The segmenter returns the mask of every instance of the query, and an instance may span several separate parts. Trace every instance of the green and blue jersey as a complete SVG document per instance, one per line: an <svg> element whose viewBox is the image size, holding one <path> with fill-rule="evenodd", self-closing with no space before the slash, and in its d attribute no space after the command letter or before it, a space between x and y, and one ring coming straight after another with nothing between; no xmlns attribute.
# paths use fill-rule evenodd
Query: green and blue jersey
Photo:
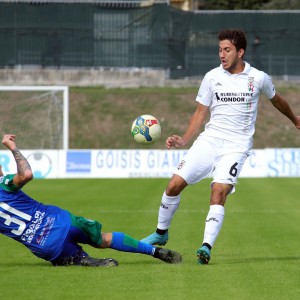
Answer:
<svg viewBox="0 0 300 300"><path fill-rule="evenodd" d="M5 176L0 177L0 233L12 238L21 243L31 250L35 255L46 260L53 260L59 255L62 250L63 244L69 231L71 224L71 220L69 212L56 206L49 205L45 205L33 199L13 184L13 173Z"/></svg>

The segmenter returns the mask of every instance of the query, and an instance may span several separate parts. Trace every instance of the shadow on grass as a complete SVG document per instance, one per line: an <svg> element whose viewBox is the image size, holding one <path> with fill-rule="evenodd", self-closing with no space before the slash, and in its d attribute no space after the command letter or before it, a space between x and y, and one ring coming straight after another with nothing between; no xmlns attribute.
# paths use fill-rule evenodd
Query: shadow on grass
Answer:
<svg viewBox="0 0 300 300"><path fill-rule="evenodd" d="M213 259L209 264L210 266L214 265L227 264L245 264L249 263L254 264L254 263L275 262L287 262L300 261L300 256L293 256L271 257L259 257L237 258L231 258L224 256L217 256L217 262ZM43 263L37 262L39 263L31 262L23 263L13 262L15 263L7 262L0 262L0 268L4 268L8 267L9 268L15 267L20 268L24 267L26 268L30 267L43 268L53 268L57 269L62 268L64 269L69 268L95 268L93 267L88 267L72 265L68 266L52 266L51 263L46 263L48 262ZM120 267L125 266L140 266L141 264L144 266L157 266L161 265L166 266L170 266L187 265L192 263L183 261L183 262L179 264L169 264L156 259L150 260L144 260L139 259L135 260L123 260L125 261L118 260Z"/></svg>
<svg viewBox="0 0 300 300"><path fill-rule="evenodd" d="M49 268L50 267L55 269L64 268L85 268L83 269L90 268L96 268L98 267L81 266L74 265L64 266L52 266L52 264L47 262L43 263L44 262L40 263L28 262L24 263L12 262L14 263L8 262L1 262L0 265L0 270L3 266L3 268L10 267L8 268L16 267L18 268L23 267L30 268L34 267L38 268L45 267ZM160 265L178 265L176 264L172 264L166 263L162 261L154 259L155 260L146 260L140 261L142 260L137 260L127 261L129 260L122 261L118 260L119 264L119 266L132 266L136 265L140 266L142 264L143 266L148 265L153 265L151 266ZM105 267L103 268L107 268L109 267Z"/></svg>

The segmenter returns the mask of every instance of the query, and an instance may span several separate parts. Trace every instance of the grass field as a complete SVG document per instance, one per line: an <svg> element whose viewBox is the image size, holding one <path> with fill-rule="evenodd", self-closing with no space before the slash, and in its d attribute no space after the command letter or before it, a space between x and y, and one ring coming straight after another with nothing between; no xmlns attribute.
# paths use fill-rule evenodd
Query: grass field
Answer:
<svg viewBox="0 0 300 300"><path fill-rule="evenodd" d="M190 187L183 192L181 205L173 221L170 231L170 239L167 246L183 254L183 263L179 265L169 265L144 255L117 252L109 249L105 250L94 249L89 246L84 248L91 255L101 257L113 257L121 263L115 268L54 267L32 255L27 249L4 236L0 236L1 257L0 272L1 300L32 299L155 299L299 299L300 285L299 219L300 215L299 188L299 178L284 178L248 179L244 178L239 181L236 193L228 198L225 219L221 233L213 250L210 265L196 265L196 250L202 242L203 229L209 201L209 179ZM137 238L142 238L153 231L156 225L158 208L162 192L168 179L76 179L66 180L35 180L23 189L33 197L45 203L62 206L75 214L99 220L103 225L103 231L123 231Z"/></svg>
<svg viewBox="0 0 300 300"><path fill-rule="evenodd" d="M173 88L159 87L149 88L107 89L99 87L70 87L69 145L71 149L139 149L141 145L136 144L132 138L130 132L132 122L139 114L152 114L158 118L162 127L162 134L160 140L150 147L160 149L165 148L165 139L172 134L182 135L185 131L190 118L196 107L195 99L199 86L186 88ZM268 147L274 148L289 147L300 147L300 139L294 138L299 134L289 119L284 116L273 107L266 98L262 97L259 102L258 114L254 139L254 147L258 149ZM298 114L300 86L295 84L292 86L276 85L277 92L287 100L295 112Z"/></svg>

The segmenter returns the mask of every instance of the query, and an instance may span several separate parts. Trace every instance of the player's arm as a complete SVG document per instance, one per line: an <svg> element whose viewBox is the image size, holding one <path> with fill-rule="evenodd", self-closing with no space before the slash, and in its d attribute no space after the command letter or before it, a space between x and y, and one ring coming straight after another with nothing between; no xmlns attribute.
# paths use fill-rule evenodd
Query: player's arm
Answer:
<svg viewBox="0 0 300 300"><path fill-rule="evenodd" d="M31 168L28 162L17 147L15 141L15 135L11 134L5 134L2 141L3 145L7 147L12 153L14 157L17 167L17 173L14 177L13 180L13 184L17 186L17 187L21 187L23 186L33 178L33 176Z"/></svg>
<svg viewBox="0 0 300 300"><path fill-rule="evenodd" d="M300 116L295 116L295 115L292 110L287 101L277 94L275 94L275 95L271 100L272 105L283 114L291 120L297 129L300 129Z"/></svg>
<svg viewBox="0 0 300 300"><path fill-rule="evenodd" d="M169 149L172 147L178 148L180 147L184 147L191 139L195 134L199 132L200 128L204 121L207 115L208 111L208 106L199 103L196 109L189 122L189 124L183 137L177 135L173 135L173 136L167 138L166 143L167 148Z"/></svg>

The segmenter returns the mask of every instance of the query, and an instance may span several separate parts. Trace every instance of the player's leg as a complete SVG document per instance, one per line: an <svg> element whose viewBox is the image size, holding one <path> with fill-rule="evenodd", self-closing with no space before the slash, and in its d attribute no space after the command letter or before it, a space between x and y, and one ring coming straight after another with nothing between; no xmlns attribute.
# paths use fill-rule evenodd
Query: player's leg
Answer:
<svg viewBox="0 0 300 300"><path fill-rule="evenodd" d="M168 229L170 225L175 213L179 207L180 199L180 193L187 185L186 181L178 175L174 174L169 182L165 192L163 194L158 214L158 220L156 232L141 240L142 242L153 245L165 245L168 240Z"/></svg>
<svg viewBox="0 0 300 300"><path fill-rule="evenodd" d="M215 182L212 186L210 209L206 218L205 228L204 233L204 237L202 245L197 251L198 263L201 264L207 264L210 259L211 250L221 229L223 223L225 212L224 205L226 201L227 194L229 194L231 189L232 189L232 185L216 183Z"/></svg>
<svg viewBox="0 0 300 300"><path fill-rule="evenodd" d="M104 267L117 266L118 262L111 258L105 258L101 259L95 258L90 257L82 248L78 243L87 243L91 240L89 238L82 230L75 226L71 226L67 236L63 244L61 253L55 259L51 261L52 265L57 266L65 266L74 265L81 266Z"/></svg>
<svg viewBox="0 0 300 300"><path fill-rule="evenodd" d="M110 233L102 233L102 241L99 248L109 248L120 251L125 252L138 253L152 256L161 260L168 263L176 264L181 262L182 258L180 254L174 251L168 249L164 249L148 244L142 242L124 233L120 232L114 232Z"/></svg>
<svg viewBox="0 0 300 300"><path fill-rule="evenodd" d="M211 174L214 162L214 145L204 137L199 137L194 143L187 153L183 160L179 164L165 191L163 195L159 210L157 227L156 232L141 240L143 242L155 245L165 245L168 240L168 230L175 213L179 206L180 202L180 194L185 187L190 184L193 184L200 181L204 178Z"/></svg>
<svg viewBox="0 0 300 300"><path fill-rule="evenodd" d="M219 158L216 163L213 181L211 185L211 191L210 208L206 220L203 243L201 247L197 250L198 262L200 264L206 264L210 261L211 250L220 232L223 222L225 214L225 210L224 206L228 195L234 192L236 183L245 161L248 155L247 153L230 153Z"/></svg>
<svg viewBox="0 0 300 300"><path fill-rule="evenodd" d="M97 248L111 248L115 250L126 252L138 253L150 255L168 263L179 263L181 260L181 255L173 251L166 249L161 250L161 249L141 242L121 232L105 233L101 233L101 229L102 225L97 221L71 215L72 223L73 227L77 229L77 234L72 236L73 237L72 242L75 243L88 244ZM88 257L84 257L81 262L82 265L92 265L98 262L98 263L109 264L104 266L118 265L118 263L112 259L96 259Z"/></svg>

